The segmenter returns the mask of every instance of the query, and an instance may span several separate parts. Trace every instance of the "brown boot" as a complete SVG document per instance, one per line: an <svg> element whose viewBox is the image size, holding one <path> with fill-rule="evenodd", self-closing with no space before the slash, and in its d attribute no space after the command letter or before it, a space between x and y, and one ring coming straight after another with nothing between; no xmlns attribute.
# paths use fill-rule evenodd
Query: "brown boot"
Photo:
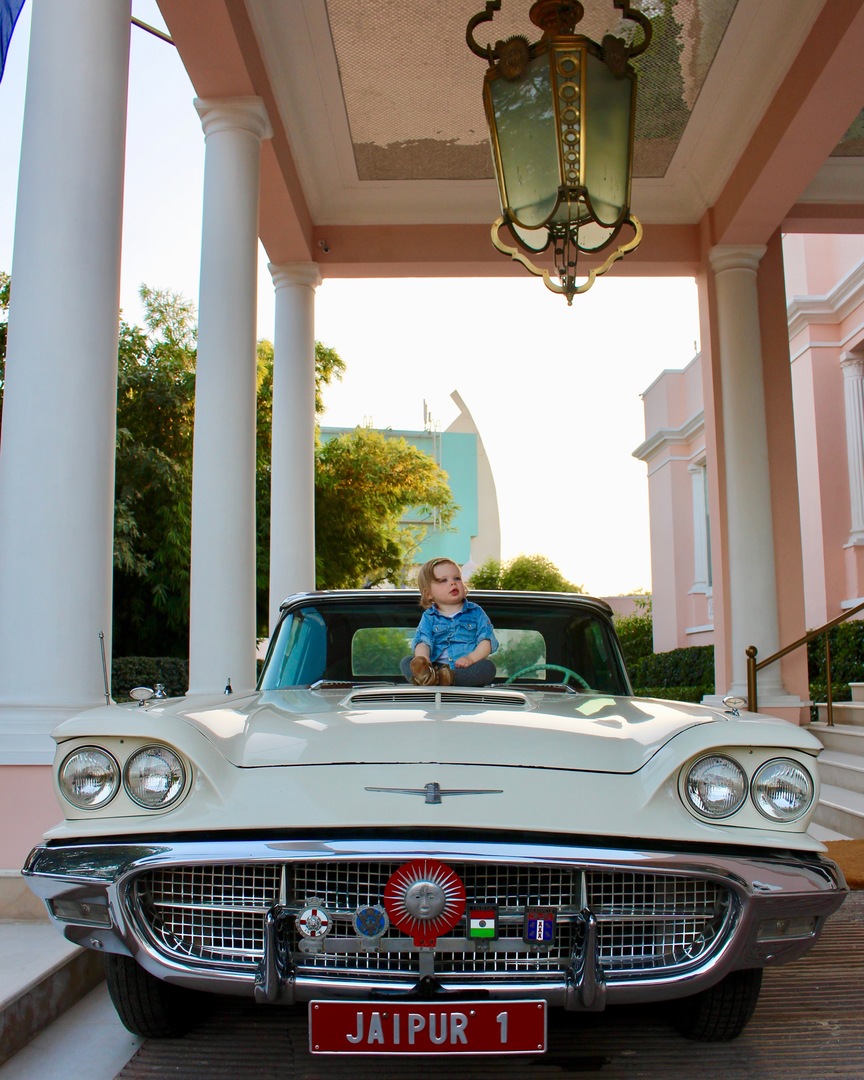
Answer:
<svg viewBox="0 0 864 1080"><path fill-rule="evenodd" d="M453 686L455 681L453 669L447 664L435 665L437 677L437 684L441 686Z"/></svg>
<svg viewBox="0 0 864 1080"><path fill-rule="evenodd" d="M437 679L436 674L436 670L428 659L422 656L416 656L410 661L411 680L413 684L424 686L436 684Z"/></svg>

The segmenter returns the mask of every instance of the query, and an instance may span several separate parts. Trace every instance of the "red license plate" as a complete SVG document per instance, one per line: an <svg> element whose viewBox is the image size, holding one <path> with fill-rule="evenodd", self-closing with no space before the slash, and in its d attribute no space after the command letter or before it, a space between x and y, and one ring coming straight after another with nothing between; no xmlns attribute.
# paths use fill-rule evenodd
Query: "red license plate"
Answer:
<svg viewBox="0 0 864 1080"><path fill-rule="evenodd" d="M311 1001L309 1007L310 1050L314 1054L511 1054L544 1053L546 1046L546 1001L385 1002Z"/></svg>

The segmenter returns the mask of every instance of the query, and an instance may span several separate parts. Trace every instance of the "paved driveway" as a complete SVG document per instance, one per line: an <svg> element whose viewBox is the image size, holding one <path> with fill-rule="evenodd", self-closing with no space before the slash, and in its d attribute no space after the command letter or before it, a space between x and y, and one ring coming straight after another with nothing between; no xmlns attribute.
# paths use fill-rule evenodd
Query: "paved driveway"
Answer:
<svg viewBox="0 0 864 1080"><path fill-rule="evenodd" d="M208 1020L182 1041L146 1042L116 1080L151 1080L177 1075L189 1080L248 1077L279 1080L418 1080L435 1080L533 1078L549 1080L557 1076L601 1077L605 1080L666 1080L674 1076L701 1076L714 1080L812 1080L864 1076L864 892L855 892L831 920L819 945L801 962L767 971L757 1012L742 1037L729 1044L700 1044L684 1040L669 1028L659 1007L617 1007L599 1015L550 1013L548 1054L537 1058L348 1058L311 1056L308 1051L305 1009L264 1008L221 1000Z"/></svg>

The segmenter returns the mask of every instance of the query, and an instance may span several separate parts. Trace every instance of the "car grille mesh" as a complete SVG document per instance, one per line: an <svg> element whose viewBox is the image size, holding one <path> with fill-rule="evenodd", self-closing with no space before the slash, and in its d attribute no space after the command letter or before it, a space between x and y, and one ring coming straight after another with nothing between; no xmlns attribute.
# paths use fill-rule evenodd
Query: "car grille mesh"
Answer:
<svg viewBox="0 0 864 1080"><path fill-rule="evenodd" d="M733 907L730 892L711 880L669 874L581 869L557 866L451 862L472 903L499 905L499 940L485 948L466 943L462 926L438 942L435 969L443 975L505 979L509 977L546 979L563 976L582 937L583 925L579 913L586 904L598 919L599 959L610 980L635 975L660 977L671 969L693 965L715 949L731 929ZM286 944L299 974L409 977L417 973L417 954L410 940L391 927L375 949L358 950L351 918L358 906L381 903L388 878L402 863L330 860L301 862L168 867L151 870L134 879L129 895L134 917L143 934L159 952L187 963L224 970L251 971L264 955L264 916L273 905L281 902L289 916L283 922ZM313 897L330 911L333 923L324 951L304 951L294 925L294 917ZM523 942L523 912L527 906L554 908L557 915L556 940L550 947L537 947Z"/></svg>

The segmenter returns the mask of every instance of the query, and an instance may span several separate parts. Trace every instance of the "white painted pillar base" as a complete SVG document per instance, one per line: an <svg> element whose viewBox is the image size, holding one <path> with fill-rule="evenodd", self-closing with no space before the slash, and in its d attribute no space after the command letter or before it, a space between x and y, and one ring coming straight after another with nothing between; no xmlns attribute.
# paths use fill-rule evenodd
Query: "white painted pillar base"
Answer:
<svg viewBox="0 0 864 1080"><path fill-rule="evenodd" d="M289 594L315 588L314 483L315 387L314 291L322 280L317 263L269 265L275 288L275 322L271 475L270 589L270 632L274 629L279 617L279 605Z"/></svg>
<svg viewBox="0 0 864 1080"><path fill-rule="evenodd" d="M757 288L757 267L766 249L762 246L717 246L708 253L715 276L717 300L725 465L729 579L728 588L732 659L732 686L727 689L718 686L718 694L729 693L746 697L746 647L756 645L759 659L769 656L780 648L767 432ZM799 700L783 690L779 662L760 672L758 684L760 710L770 705L792 705Z"/></svg>
<svg viewBox="0 0 864 1080"><path fill-rule="evenodd" d="M105 701L98 632L103 631L110 663L116 391L121 235L131 0L89 0L86 4L34 3L15 231L0 478L0 762L28 764L52 760L51 727L73 713Z"/></svg>
<svg viewBox="0 0 864 1080"><path fill-rule="evenodd" d="M222 692L230 678L235 692L254 687L256 636L255 591L256 330L258 197L261 140L271 134L266 112L260 98L195 100L205 134L205 169L193 467L190 608L190 694Z"/></svg>

